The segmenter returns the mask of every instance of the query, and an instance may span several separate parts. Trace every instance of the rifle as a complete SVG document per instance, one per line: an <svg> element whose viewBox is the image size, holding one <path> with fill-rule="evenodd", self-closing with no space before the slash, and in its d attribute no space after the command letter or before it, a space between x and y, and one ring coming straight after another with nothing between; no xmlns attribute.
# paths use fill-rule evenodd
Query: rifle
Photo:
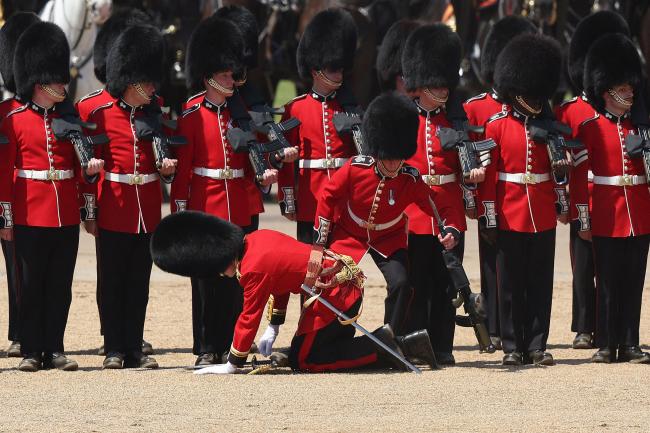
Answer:
<svg viewBox="0 0 650 433"><path fill-rule="evenodd" d="M638 128L638 134L628 134L625 140L625 145L628 155L633 158L642 158L648 183L650 184L650 120L646 109L645 102L642 97L636 98L632 108L631 119L632 123Z"/></svg>
<svg viewBox="0 0 650 433"><path fill-rule="evenodd" d="M456 255L451 251L443 249L442 254L453 287L457 292L459 296L452 303L456 309L463 305L466 315L456 315L456 324L462 327L473 327L479 346L480 352L494 353L497 350L491 342L489 334L484 322L487 316L484 305L484 300L482 294L476 294L471 291L469 280L464 269L462 264ZM452 232L444 226L444 221L442 220L434 203L430 200L438 227L440 232L443 237Z"/></svg>
<svg viewBox="0 0 650 433"><path fill-rule="evenodd" d="M174 157L169 147L177 147L187 144L186 138L181 136L168 136L164 134L163 126L175 130L177 126L177 122L164 118L162 109L154 100L144 108L145 116L135 118L134 122L137 138L142 139L151 140L155 160L156 168L161 169L165 158L171 159ZM171 183L173 176L160 178L166 183Z"/></svg>
<svg viewBox="0 0 650 433"><path fill-rule="evenodd" d="M74 108L70 100L67 99L57 105L57 111L61 116L52 120L52 130L57 139L62 140L69 140L73 145L81 166L85 171L90 161L94 156L94 146L108 143L109 139L105 134L101 134L93 136L87 136L82 132L82 127L91 130L95 130L97 125L93 123L83 122Z"/></svg>
<svg viewBox="0 0 650 433"><path fill-rule="evenodd" d="M541 116L529 120L528 125L528 131L531 138L536 141L546 143L554 179L557 185L566 185L568 182L569 165L565 163L567 161L566 150L571 149L575 149L584 147L581 143L575 140L565 140L563 135L572 135L572 129L567 125L560 122L556 121L550 112L550 106L547 103Z"/></svg>
<svg viewBox="0 0 650 433"><path fill-rule="evenodd" d="M238 94L229 98L231 112L239 127L228 130L227 137L235 152L248 152L250 160L258 182L262 181L264 172L271 166L277 167L277 163L284 158L284 149L292 147L285 136L288 131L300 125L300 121L293 117L280 123L275 123L272 115L279 112L265 105L256 105L255 109L260 111L246 111L242 98ZM258 132L267 136L269 143L260 143L256 136ZM269 155L267 160L265 155Z"/></svg>
<svg viewBox="0 0 650 433"><path fill-rule="evenodd" d="M438 136L441 146L445 150L455 150L458 152L463 178L463 183L467 189L472 190L476 189L478 185L464 181L469 178L472 170L482 167L480 159L480 155L485 153L496 147L496 143L491 139L472 141L469 136L469 132L479 133L483 133L485 128L470 125L458 94L454 92L450 97L446 105L447 113L447 117L452 126L451 128L443 127L439 129Z"/></svg>
<svg viewBox="0 0 650 433"><path fill-rule="evenodd" d="M337 98L344 111L336 113L333 117L333 124L338 134L352 134L353 141L358 154L364 154L364 142L361 127L363 111L356 101L353 94L348 88L344 86L337 93Z"/></svg>

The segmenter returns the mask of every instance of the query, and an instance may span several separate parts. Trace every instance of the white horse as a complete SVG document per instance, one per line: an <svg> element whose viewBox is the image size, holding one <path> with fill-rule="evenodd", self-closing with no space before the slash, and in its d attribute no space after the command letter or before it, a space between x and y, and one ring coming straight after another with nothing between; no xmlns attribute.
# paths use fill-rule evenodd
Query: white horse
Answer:
<svg viewBox="0 0 650 433"><path fill-rule="evenodd" d="M93 91L103 87L94 75L93 48L98 29L109 17L112 9L112 0L49 0L39 15L42 20L57 24L64 32L70 45L71 57L70 62L71 80L69 91L74 101Z"/></svg>

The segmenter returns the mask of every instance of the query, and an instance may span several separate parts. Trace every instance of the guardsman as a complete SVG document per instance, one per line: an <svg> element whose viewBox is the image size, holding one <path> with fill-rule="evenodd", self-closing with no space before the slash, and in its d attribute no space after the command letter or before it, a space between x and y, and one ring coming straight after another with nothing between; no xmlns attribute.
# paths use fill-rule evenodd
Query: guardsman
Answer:
<svg viewBox="0 0 650 433"><path fill-rule="evenodd" d="M97 131L106 134L110 140L108 144L96 147L96 153L106 161L103 181L98 196L90 198L97 203L96 222L87 224L87 230L98 237L101 287L100 306L104 329L104 343L106 355L102 366L106 369L119 369L125 367L158 368L156 360L142 353L142 338L149 293L149 284L152 262L148 246L151 234L161 219L161 178L168 183L173 177L176 161L166 158L157 170L151 138L139 136L138 123L149 115L149 104L155 103L155 86L162 78L163 39L158 30L150 26L138 25L128 28L115 40L106 60L106 89L111 99L93 110L88 117L88 121L97 124ZM85 194L96 194L95 190Z"/></svg>
<svg viewBox="0 0 650 433"><path fill-rule="evenodd" d="M290 293L299 293L309 274L308 267L312 252L311 246L300 242L285 234L270 230L259 230L247 235L237 225L204 213L189 211L165 217L152 240L152 249L156 264L164 270L182 275L206 277L219 273L238 278L244 292L244 308L237 321L227 363L203 368L195 374L233 374L243 367L265 311L267 302L271 296L288 300ZM315 298L301 313L298 327L293 338L288 361L293 369L308 372L328 372L369 366L374 368L403 367L381 350L366 336L354 337L355 328L339 321L335 315ZM358 318L362 299L363 275L353 262L328 251L322 259L325 267L314 287L321 289L320 299L325 299L351 317ZM398 353L404 348L407 354L414 354L412 348L429 342L426 332L415 333L397 340L387 324L374 332L375 336ZM260 351L264 356L270 356L277 333L272 336L263 336L259 343ZM344 262L350 278L331 278ZM426 352L418 351L421 358L426 358Z"/></svg>
<svg viewBox="0 0 650 433"><path fill-rule="evenodd" d="M357 38L355 24L349 13L341 9L328 9L317 14L307 26L298 46L297 61L300 75L303 79L312 81L312 88L310 92L296 98L286 105L284 118L296 117L302 123L287 135L288 141L299 149L299 161L285 164L279 174L278 197L283 215L289 219L297 221L297 240L311 244L314 216L318 199L329 179L357 152L349 135L339 136L334 127L333 116L344 109L337 98L337 91L343 83L344 73L350 71L353 62Z"/></svg>
<svg viewBox="0 0 650 433"><path fill-rule="evenodd" d="M396 91L406 95L406 90L402 76L402 53L407 39L411 33L421 25L418 21L408 20L404 19L396 22L389 28L384 37L378 51L376 63L376 67L379 85L382 92Z"/></svg>
<svg viewBox="0 0 650 433"><path fill-rule="evenodd" d="M57 104L66 100L65 86L69 81L69 47L63 31L52 23L37 22L28 27L18 40L14 62L14 76L17 93L24 103L7 114L0 130L8 139L7 157L0 160L0 199L3 227L0 231L0 239L15 240L16 259L20 270L19 332L23 359L17 368L22 371L36 371L42 368L56 368L68 371L77 370L78 364L65 356L63 343L68 313L72 297L71 289L78 248L80 215L77 200L78 181L84 182L72 143L68 140L55 137L52 124L58 120ZM83 175L90 181L101 170L102 162L93 158Z"/></svg>
<svg viewBox="0 0 650 433"><path fill-rule="evenodd" d="M586 149L571 151L572 163L569 185L570 250L572 263L573 279L572 283L573 293L571 330L576 333L571 347L577 349L591 349L593 345L593 335L596 325L596 299L597 295L592 243L578 236L579 231L586 228L581 227L580 208L575 201L573 192L576 188L577 183L586 173L590 180L593 176L589 170L589 156ZM570 80L578 95L572 99L565 102L556 108L557 120L568 125L572 128L572 138L576 138L581 122L594 117L596 112L593 106L589 104L583 90L584 65L587 52L596 39L607 33L619 33L629 36L629 29L622 16L614 12L603 10L583 18L579 23L570 43L568 57L568 68ZM589 180L589 190L592 191L593 183Z"/></svg>
<svg viewBox="0 0 650 433"><path fill-rule="evenodd" d="M137 9L127 8L114 10L110 17L102 26L97 35L93 49L94 74L101 83L106 84L106 59L109 50L118 36L130 26L138 24L146 24L149 20L146 14ZM97 108L112 101L112 95L103 87L86 95L76 103L77 110L82 120L86 121L92 112ZM99 264L99 242L95 236L95 242L97 265L97 277L96 300L99 313L100 325L100 335L103 335L103 324L100 305L101 287ZM86 207L97 206L94 202L87 203L88 195L81 193L80 198L80 207L85 214L91 217L84 220L90 222L85 224L91 224L96 214L86 212ZM143 353L149 355L153 353L153 349L150 343L143 341ZM98 355L105 356L105 349L103 344L98 351ZM97 184L100 189L103 181L100 176Z"/></svg>
<svg viewBox="0 0 650 433"><path fill-rule="evenodd" d="M412 32L406 42L402 56L402 68L406 91L416 95L415 102L419 115L419 127L416 152L406 163L416 168L424 181L435 194L436 204L447 209L446 225L456 233L458 240L454 253L462 263L466 225L463 198L462 179L458 151L442 149L438 134L441 128L452 128L446 114L446 101L458 84L461 55L461 40L447 25L435 24L420 27ZM438 223L427 210L422 210L415 204L405 209L408 220L408 236L409 276L414 292L409 313L414 329L425 327L428 331L438 363L452 366L455 362L452 352L455 324L455 309L451 303L456 294L451 289L447 270L442 254L444 248L438 240ZM477 169L473 176L482 178L485 169Z"/></svg>
<svg viewBox="0 0 650 433"><path fill-rule="evenodd" d="M530 20L519 16L507 16L495 23L488 34L481 50L480 67L480 73L483 83L491 88L490 92L481 93L467 100L463 105L470 125L485 127L488 120L494 115L502 111L508 110L508 106L497 94L493 86L493 78L497 57L507 43L516 36L523 33L536 33L536 28ZM478 232L478 238L481 284L481 291L487 302L487 318L486 323L493 345L501 351L501 342L499 332L496 264L496 239L488 237L489 231L479 223ZM476 134L476 138L483 138L485 134ZM476 219L476 214L468 216ZM485 212L484 208L476 211Z"/></svg>
<svg viewBox="0 0 650 433"><path fill-rule="evenodd" d="M415 204L430 217L435 216L433 200L438 196L423 181L417 169L404 163L416 153L419 121L415 105L407 97L395 94L384 94L375 99L366 112L363 119L364 153L350 160L330 179L321 192L314 222L314 245L321 248L326 246L339 254L349 255L357 264L368 252L387 281L384 322L390 324L397 335L403 335L412 292L408 276L409 265L407 247L407 217L405 211L409 205ZM444 238L438 235L438 239L445 248L450 249L457 243L457 234L448 233ZM451 220L452 209L448 203L443 201L439 206L439 211L443 218Z"/></svg>
<svg viewBox="0 0 650 433"><path fill-rule="evenodd" d="M247 153L236 153L227 138L228 130L234 126L227 99L233 95L235 88L234 74L243 67L243 38L234 23L213 15L199 25L192 36L188 50L188 88L204 87L205 91L199 102L185 110L179 122L178 133L186 137L189 143L177 150L179 165L177 176L172 185L171 200L172 212L196 210L212 214L252 231L251 223L250 196L248 176L252 170ZM197 356L196 365L206 365L221 362L221 357L230 347L234 323L241 308L241 289L234 278L216 276L206 279L192 278L194 337L193 351ZM268 186L277 179L277 170L267 170L261 185Z"/></svg>
<svg viewBox="0 0 650 433"><path fill-rule="evenodd" d="M583 239L592 239L598 291L595 337L595 346L599 349L591 358L592 362L602 363L619 362L650 363L650 354L639 349L639 323L650 236L650 196L643 159L631 156L626 145L627 136L640 133L629 116L642 104L642 75L641 62L635 46L624 34L610 33L601 37L591 46L586 57L583 81L584 91L589 102L597 112L591 119L584 120L579 128L578 138L587 148L590 166L593 173L593 186L590 196L586 172L577 180L574 195L575 205L580 207L581 230L577 234ZM647 125L648 119L647 111L642 122Z"/></svg>
<svg viewBox="0 0 650 433"><path fill-rule="evenodd" d="M13 61L16 44L21 34L31 25L41 20L32 12L18 12L9 18L0 30L0 71L5 89L14 94L16 90L13 72ZM8 315L8 339L12 342L6 352L8 357L20 357L19 326L17 288L18 290L18 270L15 258L15 249L13 241L1 240L6 269L8 292L8 304L9 308ZM0 121L11 111L23 105L16 95L0 102ZM0 144L0 159L6 158L8 149Z"/></svg>
<svg viewBox="0 0 650 433"><path fill-rule="evenodd" d="M486 228L497 229L497 267L500 331L504 353L503 365L520 365L527 362L543 365L553 365L553 357L546 349L550 322L553 280L556 218L556 192L551 171L551 164L546 143L534 141L531 137L530 122L542 113L543 104L554 95L560 76L561 58L559 46L550 38L524 33L509 42L498 57L494 75L495 87L499 95L512 109L493 116L487 123L485 137L494 139L498 146L492 151L491 164L487 167L485 182L480 186L479 196L483 212L479 217Z"/></svg>

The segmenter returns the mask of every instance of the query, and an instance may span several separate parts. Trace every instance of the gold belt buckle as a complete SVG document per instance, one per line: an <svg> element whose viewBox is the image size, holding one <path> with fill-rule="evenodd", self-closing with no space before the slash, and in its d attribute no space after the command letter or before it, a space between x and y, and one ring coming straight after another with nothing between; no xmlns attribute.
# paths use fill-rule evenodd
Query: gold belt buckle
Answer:
<svg viewBox="0 0 650 433"><path fill-rule="evenodd" d="M632 180L633 182L632 176L626 174L619 177L619 186L632 186L633 184Z"/></svg>
<svg viewBox="0 0 650 433"><path fill-rule="evenodd" d="M60 179L60 175L59 171L54 169L50 169L47 174L47 179L51 181L59 180Z"/></svg>
<svg viewBox="0 0 650 433"><path fill-rule="evenodd" d="M524 178L522 179L524 184L536 184L536 182L534 174L530 173L525 173L522 177Z"/></svg>
<svg viewBox="0 0 650 433"><path fill-rule="evenodd" d="M437 186L441 184L441 182L440 175L429 175L427 179L428 179L427 184L430 186Z"/></svg>
<svg viewBox="0 0 650 433"><path fill-rule="evenodd" d="M139 174L133 174L135 175L130 175L129 180L129 184L132 185L141 185L144 183L144 179L143 175Z"/></svg>
<svg viewBox="0 0 650 433"><path fill-rule="evenodd" d="M233 179L233 173L232 169L228 168L226 168L222 170L222 178L225 179L229 179L227 180Z"/></svg>
<svg viewBox="0 0 650 433"><path fill-rule="evenodd" d="M335 164L335 160L334 159L326 158L324 162L324 168L330 169L328 168L334 168Z"/></svg>

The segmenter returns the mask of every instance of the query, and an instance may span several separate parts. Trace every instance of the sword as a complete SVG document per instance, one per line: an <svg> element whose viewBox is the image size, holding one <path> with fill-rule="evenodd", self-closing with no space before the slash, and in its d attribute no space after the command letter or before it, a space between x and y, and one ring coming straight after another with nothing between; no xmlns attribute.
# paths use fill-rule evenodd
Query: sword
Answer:
<svg viewBox="0 0 650 433"><path fill-rule="evenodd" d="M381 341L377 337L353 320L343 312L339 310L328 301L322 297L318 297L318 301L331 311L342 320L349 323L372 341L408 367L413 373L421 374L421 370L410 362L404 357ZM300 288L309 295L313 297L319 295L313 289L303 283Z"/></svg>

